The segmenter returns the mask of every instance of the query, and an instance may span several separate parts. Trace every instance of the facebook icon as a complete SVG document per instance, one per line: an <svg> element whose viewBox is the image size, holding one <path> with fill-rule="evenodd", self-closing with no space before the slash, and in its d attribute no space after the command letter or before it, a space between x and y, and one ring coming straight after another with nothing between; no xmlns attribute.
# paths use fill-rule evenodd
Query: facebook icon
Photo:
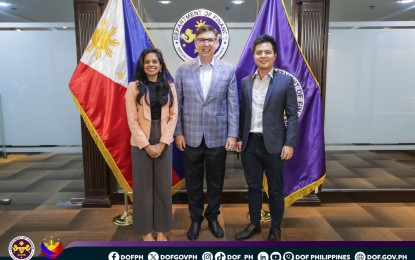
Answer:
<svg viewBox="0 0 415 260"><path fill-rule="evenodd" d="M108 259L109 260L120 260L120 255L116 252L111 252L110 254L109 252Z"/></svg>

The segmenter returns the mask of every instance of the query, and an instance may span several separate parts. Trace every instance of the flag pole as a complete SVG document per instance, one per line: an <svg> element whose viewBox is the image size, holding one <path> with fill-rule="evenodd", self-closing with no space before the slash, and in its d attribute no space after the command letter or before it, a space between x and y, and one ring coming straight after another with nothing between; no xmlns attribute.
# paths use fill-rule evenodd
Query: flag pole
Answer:
<svg viewBox="0 0 415 260"><path fill-rule="evenodd" d="M131 214L128 210L128 193L133 193L131 192L125 192L124 190L124 211L122 214L118 215L113 218L113 224L120 226L127 226L132 224L133 223L132 212Z"/></svg>
<svg viewBox="0 0 415 260"><path fill-rule="evenodd" d="M272 219L271 218L270 212L263 209L261 209L261 222L268 222ZM268 185L267 178L265 172L263 174L263 190L264 190L267 197L269 200Z"/></svg>

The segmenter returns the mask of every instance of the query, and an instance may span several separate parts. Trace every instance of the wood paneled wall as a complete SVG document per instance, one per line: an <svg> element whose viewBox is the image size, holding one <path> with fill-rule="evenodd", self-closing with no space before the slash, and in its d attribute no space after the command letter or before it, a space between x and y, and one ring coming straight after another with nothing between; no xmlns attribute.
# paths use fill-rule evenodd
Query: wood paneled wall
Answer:
<svg viewBox="0 0 415 260"><path fill-rule="evenodd" d="M88 130L84 122L81 117L82 148L83 154L84 177L85 193L85 200L82 207L111 207L111 196L117 189L117 184L111 170L105 161ZM74 0L75 19L77 51L78 62L89 41L108 1L109 0Z"/></svg>
<svg viewBox="0 0 415 260"><path fill-rule="evenodd" d="M329 10L330 0L298 0L292 3L293 22L299 43L306 58L316 78L320 85L322 91L323 105L323 113L324 111L326 78L327 52L328 40L329 18Z"/></svg>

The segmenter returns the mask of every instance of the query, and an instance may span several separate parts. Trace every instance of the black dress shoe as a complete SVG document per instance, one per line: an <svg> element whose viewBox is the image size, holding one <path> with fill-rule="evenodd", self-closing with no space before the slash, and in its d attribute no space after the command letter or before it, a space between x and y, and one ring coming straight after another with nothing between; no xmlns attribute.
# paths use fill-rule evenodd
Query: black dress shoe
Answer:
<svg viewBox="0 0 415 260"><path fill-rule="evenodd" d="M237 234L236 233L235 239L238 240L244 240L249 238L255 234L257 234L261 233L261 226L260 224L256 225L252 224L249 224L245 229Z"/></svg>
<svg viewBox="0 0 415 260"><path fill-rule="evenodd" d="M187 234L188 239L191 240L196 240L199 236L200 227L200 223L196 222L192 222L192 223L189 228Z"/></svg>
<svg viewBox="0 0 415 260"><path fill-rule="evenodd" d="M269 241L281 241L281 232L280 228L271 228L269 233L268 240Z"/></svg>
<svg viewBox="0 0 415 260"><path fill-rule="evenodd" d="M211 221L210 220L208 226L213 235L217 238L223 238L224 236L224 232L222 228L216 219Z"/></svg>

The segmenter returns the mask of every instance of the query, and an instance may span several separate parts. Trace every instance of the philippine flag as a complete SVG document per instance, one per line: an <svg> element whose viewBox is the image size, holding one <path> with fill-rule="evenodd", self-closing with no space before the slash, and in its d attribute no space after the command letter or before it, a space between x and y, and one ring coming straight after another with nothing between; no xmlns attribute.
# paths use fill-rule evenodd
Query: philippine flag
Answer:
<svg viewBox="0 0 415 260"><path fill-rule="evenodd" d="M125 96L126 88L134 73L136 62L140 54L145 48L154 46L140 18L137 13L131 0L110 0L86 48L69 84L70 88L79 111L87 127L99 149L123 190L128 193L132 191L130 131L127 123L125 103ZM183 172L173 169L172 187L177 187L183 178ZM176 163L182 158L176 158Z"/></svg>

